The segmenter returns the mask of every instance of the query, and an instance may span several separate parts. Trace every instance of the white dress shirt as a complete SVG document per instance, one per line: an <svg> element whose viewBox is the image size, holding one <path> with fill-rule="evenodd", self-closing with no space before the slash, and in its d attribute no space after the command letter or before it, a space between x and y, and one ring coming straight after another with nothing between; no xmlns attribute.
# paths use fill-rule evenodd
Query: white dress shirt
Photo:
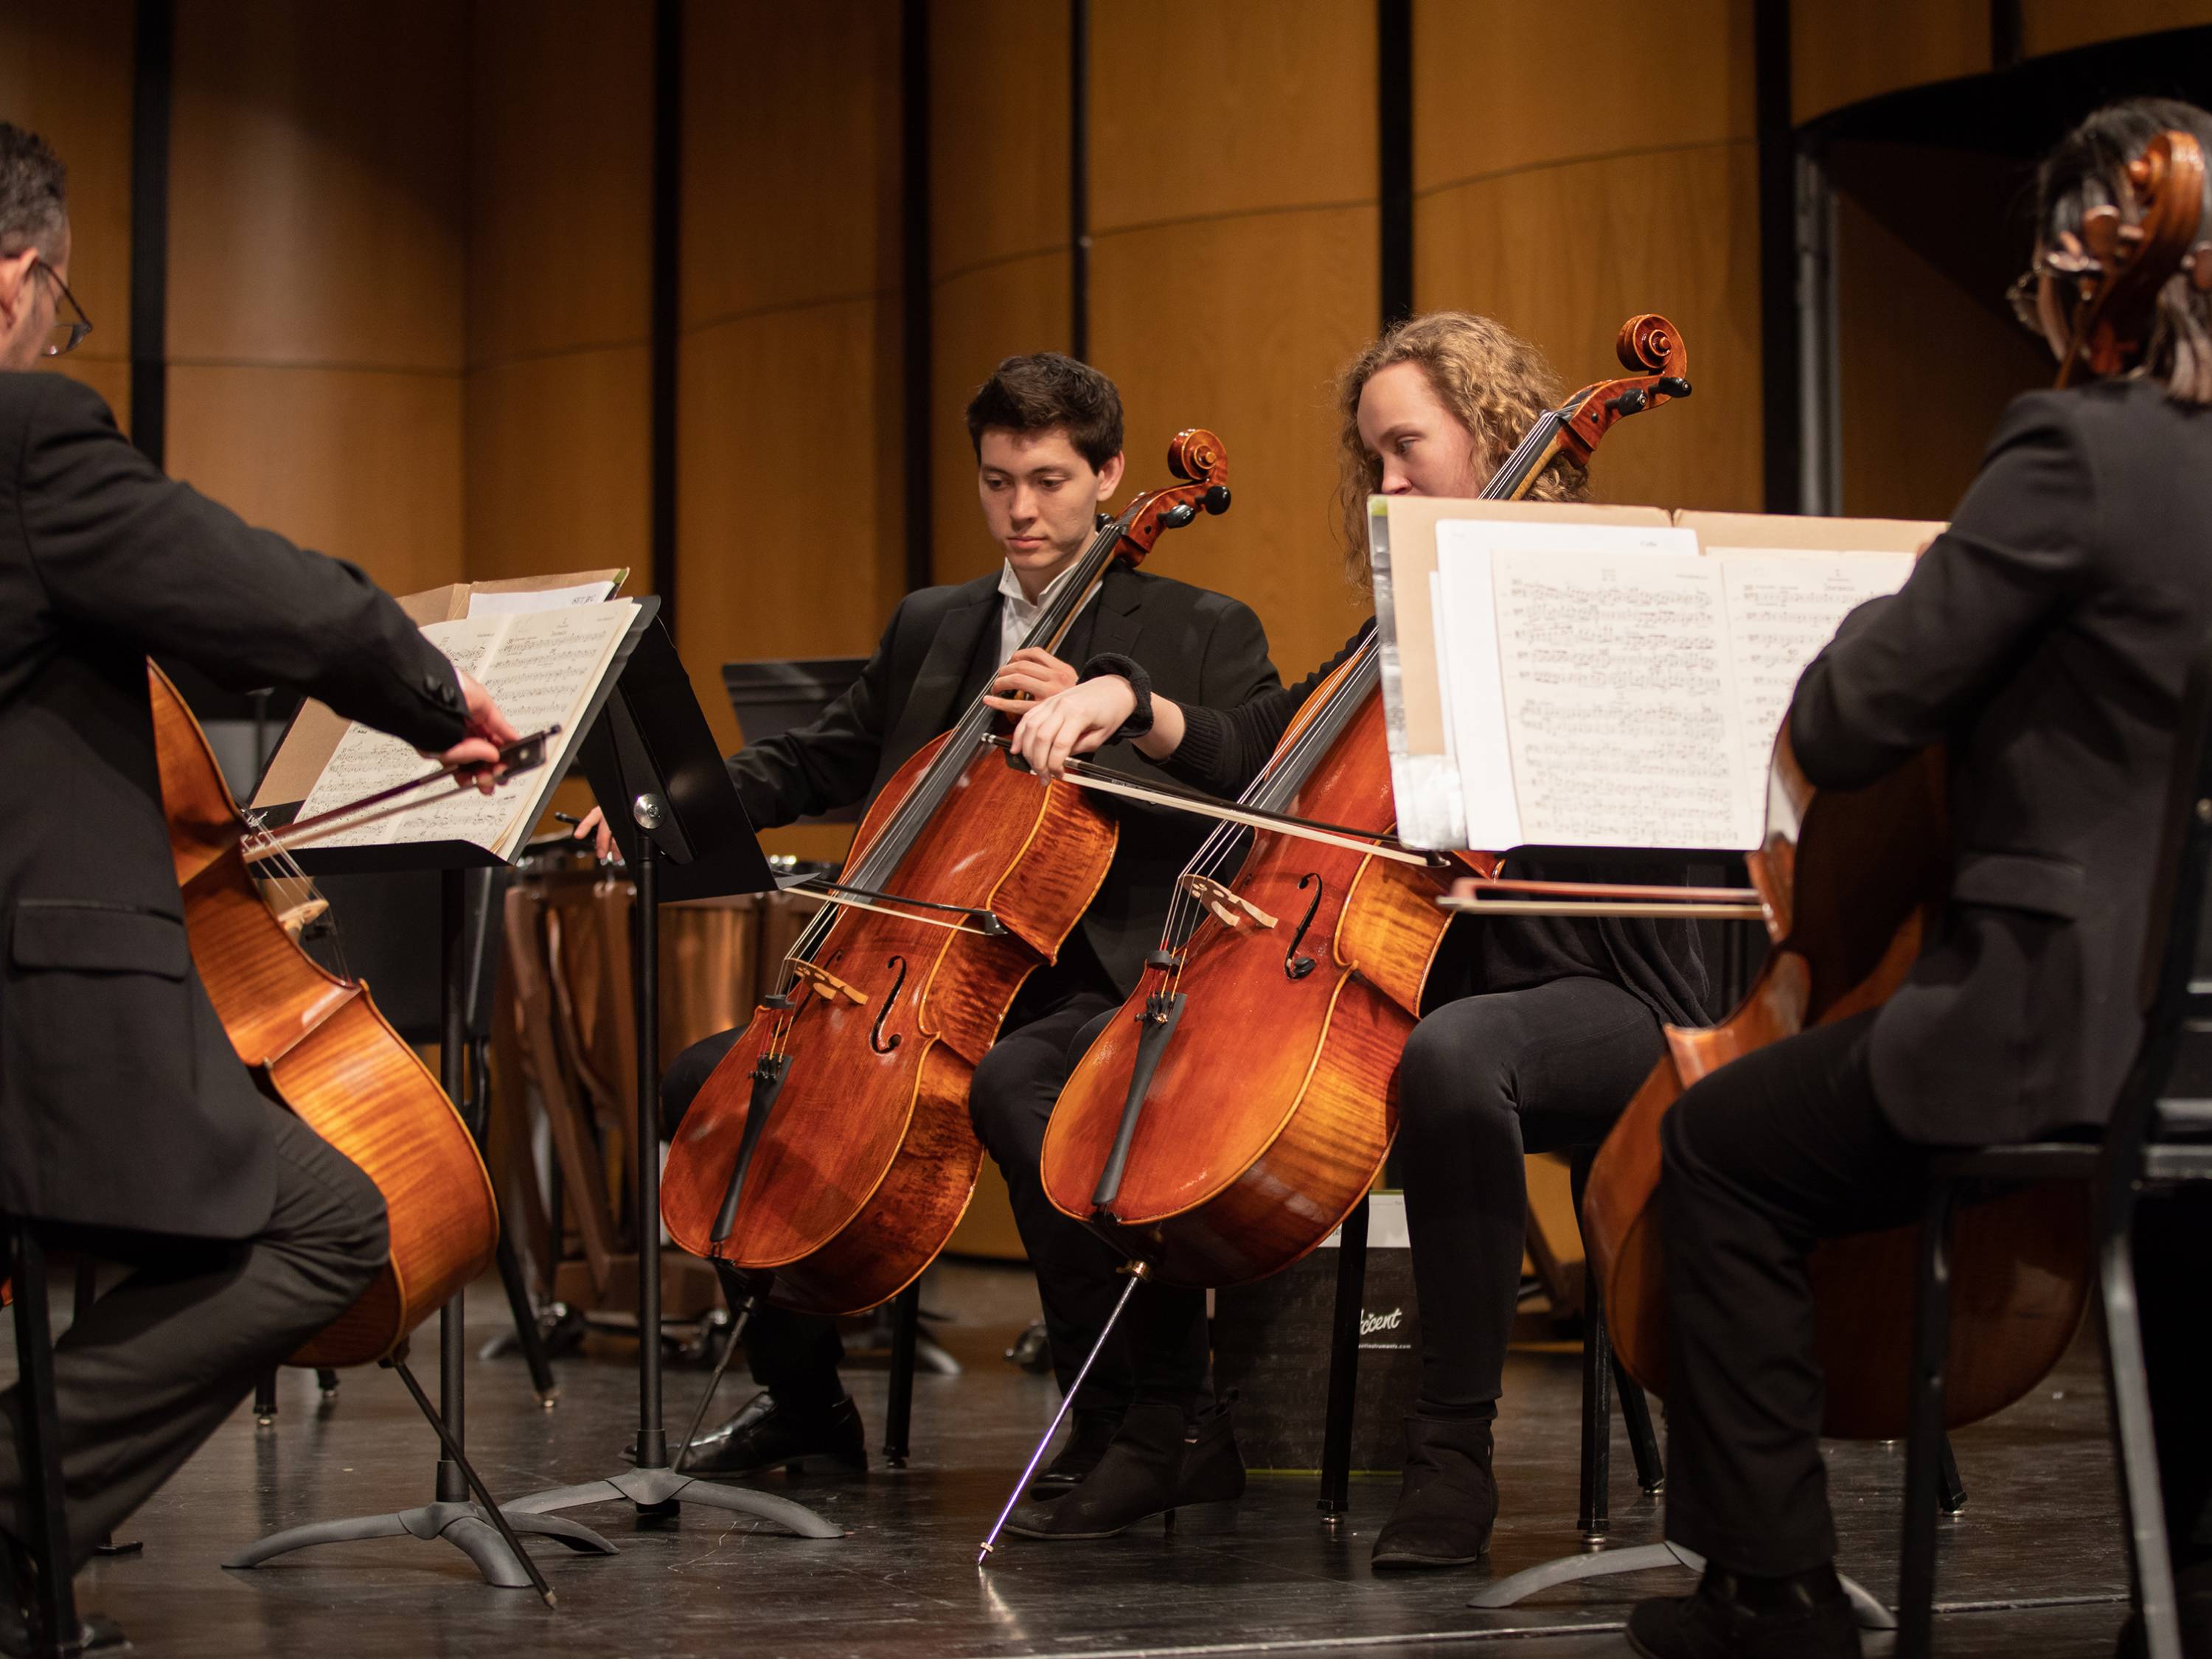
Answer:
<svg viewBox="0 0 2212 1659"><path fill-rule="evenodd" d="M1035 605L1027 600L1011 561L1003 565L998 590L1002 599L999 660L1001 665L1023 645L1043 613L1057 599L1077 574L1082 562L1079 559L1048 583ZM1086 604L1096 599L1095 589Z"/></svg>

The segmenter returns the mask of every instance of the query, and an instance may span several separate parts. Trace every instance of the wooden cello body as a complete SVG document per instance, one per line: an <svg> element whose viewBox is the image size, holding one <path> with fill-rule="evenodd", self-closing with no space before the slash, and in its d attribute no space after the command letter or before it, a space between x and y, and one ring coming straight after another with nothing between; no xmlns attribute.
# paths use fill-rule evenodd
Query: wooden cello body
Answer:
<svg viewBox="0 0 2212 1659"><path fill-rule="evenodd" d="M1308 698L1245 800L1328 834L1326 838L1261 827L1230 888L1195 865L1185 878L1188 933L1175 917L1139 986L1075 1068L1054 1110L1042 1152L1042 1179L1049 1200L1174 1283L1210 1288L1277 1273L1322 1243L1371 1188L1397 1130L1396 1075L1403 1048L1420 1015L1422 991L1449 919L1437 903L1455 876L1495 872L1488 854L1422 855L1399 846L1376 642L1372 635ZM1488 481L1486 499L1517 499L1562 451L1582 465L1613 423L1688 392L1686 348L1670 323L1647 313L1623 325L1615 349L1632 378L1589 385L1540 421Z"/></svg>
<svg viewBox="0 0 2212 1659"><path fill-rule="evenodd" d="M1879 1006L1902 982L1948 896L1949 869L1941 752L1930 749L1877 785L1847 792L1814 792L1797 768L1785 731L1777 747L1765 844L1747 860L1767 911L1772 951L1750 992L1726 1022L1705 1030L1668 1028L1668 1049L1599 1152L1583 1200L1583 1233L1618 1358L1631 1376L1663 1398L1667 1381L1663 1228L1659 1212L1660 1128L1666 1112L1692 1083L1739 1056L1800 1031ZM1952 1255L1951 1351L1944 1394L1948 1423L1954 1427L1991 1414L2030 1390L2064 1354L2085 1310L2089 1281L2088 1193L2081 1183L2056 1183L2017 1189L1960 1211ZM1905 1434L1918 1227L1909 1226L1825 1242L1811 1253L1817 1356L1826 1376L1826 1432L1848 1438L1893 1438Z"/></svg>
<svg viewBox="0 0 2212 1659"><path fill-rule="evenodd" d="M958 1222L972 1193L982 1153L968 1119L969 1082L1024 979L1056 955L1105 878L1117 841L1116 823L1070 787L1038 782L989 757L969 766L904 857L888 890L994 917L1004 935L986 935L875 911L839 915L785 1002L762 1008L699 1095L672 1146L663 1183L663 1218L679 1247L775 1273L775 1300L820 1311L857 1311L890 1298L922 1271ZM886 785L855 835L852 859L861 861L957 733L947 733L917 751ZM788 1057L751 1155L732 1236L717 1244L712 1229L753 1117L757 1076Z"/></svg>
<svg viewBox="0 0 2212 1659"><path fill-rule="evenodd" d="M491 1263L499 1223L491 1185L473 1139L434 1076L378 1011L365 986L336 977L301 951L254 885L242 844L249 832L196 720L164 675L149 665L150 692L163 799L193 963L237 1054L265 1094L289 1109L367 1173L386 1199L391 1257L375 1283L349 1312L293 1357L293 1364L334 1369L386 1357L426 1318Z"/></svg>
<svg viewBox="0 0 2212 1659"><path fill-rule="evenodd" d="M787 957L782 990L767 1000L695 1100L672 1146L662 1186L663 1218L679 1247L768 1277L769 1299L803 1310L838 1314L879 1305L912 1281L943 1247L969 1203L982 1156L966 1107L970 1080L1025 978L1055 957L1107 877L1117 842L1117 823L1075 787L1014 770L988 742L1000 718L977 702L955 727L912 757L884 787L862 823L833 902ZM1144 495L1099 536L1030 642L1054 644L1113 562L1139 562L1162 532L1228 506L1225 450L1212 433L1194 429L1177 435L1168 464L1186 483Z"/></svg>
<svg viewBox="0 0 2212 1659"><path fill-rule="evenodd" d="M1267 1276L1316 1248L1366 1194L1396 1133L1395 1071L1448 918L1436 903L1455 872L1262 830L1236 877L1233 903L1219 900L1174 962L1155 964L1075 1069L1055 1106L1042 1148L1042 1180L1048 1197L1171 1282L1214 1287ZM1351 690L1354 710L1286 809L1299 817L1387 836L1395 822L1382 701L1372 687L1372 641L1309 697L1310 710ZM1141 1106L1120 1153L1118 1188L1102 1195L1101 1173L1113 1167L1133 1090ZM1307 735L1303 725L1285 738L1286 746Z"/></svg>

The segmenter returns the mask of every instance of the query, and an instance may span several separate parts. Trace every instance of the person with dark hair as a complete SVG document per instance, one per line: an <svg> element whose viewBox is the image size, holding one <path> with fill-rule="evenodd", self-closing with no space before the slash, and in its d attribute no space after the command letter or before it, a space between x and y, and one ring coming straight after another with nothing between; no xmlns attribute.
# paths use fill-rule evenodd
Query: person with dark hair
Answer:
<svg viewBox="0 0 2212 1659"><path fill-rule="evenodd" d="M1934 743L1947 748L1954 876L1948 903L1901 988L1883 1005L1735 1059L1690 1088L1664 1120L1660 1200L1671 1333L1667 1535L1708 1563L1693 1596L1643 1602L1630 1619L1629 1644L1652 1659L1763 1655L1855 1659L1861 1646L1833 1566L1836 1543L1819 1445L1824 1389L1814 1355L1808 1256L1818 1241L1917 1220L1934 1153L2096 1128L2108 1118L2143 1030L2136 997L2188 664L2211 628L2212 302L2185 268L2163 283L2138 363L2115 377L2019 397L2008 410L1949 529L1930 544L1902 590L1852 611L1797 684L1787 726L1805 777L1822 790L1866 787ZM2207 1218L2201 1201L2145 1200L2136 1252L2165 1495L2190 1655L2212 1656L2212 1436L2201 1397L2208 1358L2200 1286ZM2125 169L2160 132L2185 131L2212 153L2212 118L2188 104L2145 100L2098 111L2068 136L2041 167L2030 272L2015 290L2023 321L2067 359L2094 263L2081 234L2086 212L2111 207L2127 225L2144 210Z"/></svg>
<svg viewBox="0 0 2212 1659"><path fill-rule="evenodd" d="M66 285L72 244L62 163L37 136L0 121L0 766L14 785L0 866L0 1214L29 1223L49 1242L131 1268L57 1343L53 1358L72 1570L171 1476L269 1370L353 1305L388 1256L384 1201L366 1175L289 1113L264 1097L237 1057L192 965L161 799L148 678L149 653L191 663L227 685L285 684L455 763L489 763L515 734L482 686L454 667L360 570L255 528L156 469L121 436L99 396L73 379L28 370L74 348L92 328ZM31 1652L19 1390L0 1400L0 1655ZM56 1651L116 1640L103 1628L53 1634Z"/></svg>
<svg viewBox="0 0 2212 1659"><path fill-rule="evenodd" d="M1113 382L1099 371L1058 352L1007 357L974 395L966 411L985 523L1005 557L999 571L963 584L920 589L902 600L857 682L809 726L744 747L728 761L750 821L762 829L868 800L918 749L951 726L981 692L1039 698L1076 682L1067 661L1023 642L1089 547L1123 474L1121 401ZM1197 820L1105 798L1121 828L1111 870L1056 962L1029 977L971 1081L974 1127L1004 1174L1023 1241L1038 1279L1054 1369L1066 1391L1119 1293L1119 1255L1043 1198L1037 1165L1049 1109L1080 1051L1070 1044L1093 1017L1120 1006L1162 924L1174 881L1203 834ZM698 1474L742 1475L811 1457L854 1473L866 1468L864 1432L837 1371L844 1352L833 1321L766 1305L756 1310L745 1334L748 1362L761 1393L697 1443L682 1468ZM1067 658L1140 648L1158 661L1161 683L1198 705L1232 706L1279 684L1258 617L1240 602L1161 575L1115 566L1060 643ZM1075 1395L1073 1434L1038 1486L1057 1493L1089 1469L1119 1424L1135 1386L1126 1343L1116 1341ZM667 1069L662 1089L664 1133L672 1138L692 1100L741 1033L732 1030L687 1048ZM611 855L613 843L594 811L578 830ZM1124 769L1158 778L1148 762L1132 758Z"/></svg>
<svg viewBox="0 0 2212 1659"><path fill-rule="evenodd" d="M1421 1389L1405 1423L1407 1449L1399 1504L1374 1540L1371 1563L1382 1571L1462 1568L1486 1555L1499 1503L1492 1468L1493 1433L1520 1285L1527 1213L1523 1153L1595 1146L1663 1051L1662 1024L1700 1020L1705 975L1693 933L1681 921L1470 916L1449 929L1424 986L1422 1018L1407 1039L1398 1069L1399 1155L1421 1331ZM1443 311L1406 319L1366 347L1338 375L1340 503L1348 577L1372 592L1364 539L1371 495L1474 496L1565 388L1536 348L1489 317ZM1063 1540L1101 1539L1158 1512L1237 1496L1244 1479L1228 1410L1205 1384L1203 1292L1148 1281L1132 1297L1139 1390L1121 1435L1073 1495L1016 1509L1008 1526L1018 1535ZM1315 690L1364 639L1365 629L1302 682L1228 710L1187 708L1151 687L1128 658L1093 653L1079 685L1024 712L1013 741L1039 771L1058 772L1070 753L1115 753L1121 738L1187 786L1234 798L1255 777ZM1531 483L1531 500L1585 500L1586 471L1559 454ZM1582 870L1515 866L1512 873L1572 879Z"/></svg>

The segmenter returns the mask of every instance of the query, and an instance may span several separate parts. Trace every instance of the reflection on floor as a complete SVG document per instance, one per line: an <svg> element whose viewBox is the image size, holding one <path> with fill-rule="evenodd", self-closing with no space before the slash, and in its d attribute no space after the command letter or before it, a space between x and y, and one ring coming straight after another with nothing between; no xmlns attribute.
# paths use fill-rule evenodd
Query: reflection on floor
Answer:
<svg viewBox="0 0 2212 1659"><path fill-rule="evenodd" d="M918 1380L912 1466L856 1480L780 1475L767 1483L851 1529L836 1541L799 1541L697 1510L672 1529L642 1531L624 1505L571 1512L621 1546L611 1559L543 1553L561 1605L550 1611L529 1593L485 1588L457 1550L411 1539L349 1544L296 1554L252 1573L225 1572L217 1561L262 1534L302 1522L404 1508L429 1500L435 1447L394 1377L373 1370L348 1373L335 1402L321 1402L310 1374L287 1372L273 1428L241 1412L134 1524L144 1555L97 1563L81 1581L83 1604L118 1618L143 1652L187 1659L317 1656L556 1659L700 1654L966 1656L1493 1651L1524 1646L1550 1659L1626 1652L1617 1627L1634 1598L1687 1584L1686 1575L1656 1573L1557 1591L1511 1613L1474 1612L1465 1602L1488 1572L1374 1577L1366 1554L1396 1492L1393 1480L1355 1482L1352 1515L1333 1526L1316 1514L1310 1476L1256 1480L1231 1530L1164 1535L1157 1524L1103 1544L1050 1546L1009 1539L988 1571L974 1566L976 1545L1054 1401L1049 1381L1020 1373L1001 1356L1035 1310L1034 1288L1021 1269L946 1264L929 1295L954 1318L934 1329L966 1374ZM2086 1344L2026 1402L1955 1438L1970 1503L1943 1537L1938 1647L1945 1655L2109 1654L2127 1591L2094 1349ZM635 1421L631 1349L608 1339L561 1363L559 1408L539 1411L519 1359L473 1358L505 1316L489 1285L472 1294L467 1441L486 1480L508 1496L612 1472ZM1490 1571L1505 1574L1573 1551L1578 1368L1568 1354L1530 1352L1515 1356L1498 1440L1504 1509ZM1900 1447L1839 1447L1831 1468L1845 1568L1886 1600L1893 1595ZM1617 1425L1613 1540L1622 1546L1658 1539L1657 1504L1635 1492ZM879 1439L886 1379L881 1370L853 1369L849 1382ZM666 1391L672 1432L681 1432L704 1373L672 1370ZM437 1369L433 1326L416 1357L426 1380ZM726 1405L748 1392L733 1374Z"/></svg>

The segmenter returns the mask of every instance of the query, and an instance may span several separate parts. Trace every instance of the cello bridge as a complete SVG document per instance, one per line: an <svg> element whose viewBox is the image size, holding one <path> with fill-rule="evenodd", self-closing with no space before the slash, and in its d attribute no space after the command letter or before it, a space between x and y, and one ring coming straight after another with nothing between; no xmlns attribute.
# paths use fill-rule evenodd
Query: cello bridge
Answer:
<svg viewBox="0 0 2212 1659"><path fill-rule="evenodd" d="M1239 927L1248 920L1270 930L1277 926L1278 919L1220 882L1194 872L1186 872L1180 879L1184 892L1201 903L1224 926Z"/></svg>
<svg viewBox="0 0 2212 1659"><path fill-rule="evenodd" d="M866 994L818 964L802 959L793 959L787 963L796 977L810 986L824 1000L833 1001L842 996L858 1006L865 1006L868 1000Z"/></svg>

